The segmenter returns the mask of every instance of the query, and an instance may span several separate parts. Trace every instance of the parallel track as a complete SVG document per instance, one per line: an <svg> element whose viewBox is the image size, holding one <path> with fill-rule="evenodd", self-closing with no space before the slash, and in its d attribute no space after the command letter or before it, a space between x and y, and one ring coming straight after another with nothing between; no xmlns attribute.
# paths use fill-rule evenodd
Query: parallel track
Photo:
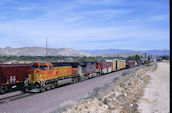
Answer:
<svg viewBox="0 0 172 113"><path fill-rule="evenodd" d="M12 95L14 96L7 97L0 99L0 104L7 103L11 101L12 101L23 98L29 96L34 95L30 93L21 93L23 94Z"/></svg>

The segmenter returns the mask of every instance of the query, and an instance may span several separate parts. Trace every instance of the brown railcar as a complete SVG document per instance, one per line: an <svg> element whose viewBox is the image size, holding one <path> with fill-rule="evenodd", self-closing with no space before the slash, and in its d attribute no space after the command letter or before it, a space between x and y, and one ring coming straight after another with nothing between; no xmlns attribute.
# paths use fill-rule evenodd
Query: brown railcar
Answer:
<svg viewBox="0 0 172 113"><path fill-rule="evenodd" d="M137 66L137 62L135 61L126 61L126 68L131 68Z"/></svg>
<svg viewBox="0 0 172 113"><path fill-rule="evenodd" d="M113 64L113 62L99 62L99 64L101 68L101 73L104 74L112 72Z"/></svg>
<svg viewBox="0 0 172 113"><path fill-rule="evenodd" d="M0 93L4 93L9 90L14 89L18 89L22 88L24 79L26 78L28 74L28 70L31 69L32 69L32 64L0 64Z"/></svg>

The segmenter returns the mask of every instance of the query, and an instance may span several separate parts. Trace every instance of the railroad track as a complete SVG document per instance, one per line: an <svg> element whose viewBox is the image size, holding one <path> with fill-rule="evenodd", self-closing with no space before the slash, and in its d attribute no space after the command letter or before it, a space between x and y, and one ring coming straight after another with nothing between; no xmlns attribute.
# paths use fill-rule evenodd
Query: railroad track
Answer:
<svg viewBox="0 0 172 113"><path fill-rule="evenodd" d="M21 93L23 94L19 94L7 97L3 98L0 99L0 104L7 103L11 101L12 101L23 98L34 94L28 93Z"/></svg>

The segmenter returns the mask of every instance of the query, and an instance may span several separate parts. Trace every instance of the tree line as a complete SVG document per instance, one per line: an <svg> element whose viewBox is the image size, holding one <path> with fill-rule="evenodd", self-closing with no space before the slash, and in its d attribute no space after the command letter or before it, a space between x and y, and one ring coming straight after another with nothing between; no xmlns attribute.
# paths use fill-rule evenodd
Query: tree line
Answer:
<svg viewBox="0 0 172 113"><path fill-rule="evenodd" d="M22 61L20 60L25 61L46 61L50 62L57 61L63 61L78 62L93 62L100 61L111 60L115 59L128 60L140 61L142 57L138 55L134 55L136 56L129 56L125 58L123 57L103 57L99 56L95 57L85 57L87 56L82 57L68 56L0 56L0 63L2 63L14 60L15 61ZM167 55L163 55L165 56L161 56L159 57L163 59L161 60L168 60L171 58ZM150 61L150 58L149 59Z"/></svg>

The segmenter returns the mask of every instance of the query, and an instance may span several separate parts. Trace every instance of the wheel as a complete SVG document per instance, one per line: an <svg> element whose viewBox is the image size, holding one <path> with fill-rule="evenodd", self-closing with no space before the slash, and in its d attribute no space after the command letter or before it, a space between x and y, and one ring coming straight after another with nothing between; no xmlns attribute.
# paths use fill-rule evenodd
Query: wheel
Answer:
<svg viewBox="0 0 172 113"><path fill-rule="evenodd" d="M51 87L51 89L54 89L55 88L55 84L52 84Z"/></svg>
<svg viewBox="0 0 172 113"><path fill-rule="evenodd" d="M88 77L86 77L86 80L88 80Z"/></svg>
<svg viewBox="0 0 172 113"><path fill-rule="evenodd" d="M29 88L28 87L24 87L20 90L25 93L28 92L29 92Z"/></svg>
<svg viewBox="0 0 172 113"><path fill-rule="evenodd" d="M40 82L40 92L46 91L45 90L45 82Z"/></svg>
<svg viewBox="0 0 172 113"><path fill-rule="evenodd" d="M72 83L77 83L78 81L78 79L77 78L73 78Z"/></svg>
<svg viewBox="0 0 172 113"><path fill-rule="evenodd" d="M0 89L0 94L4 94L5 92L5 90L1 88Z"/></svg>
<svg viewBox="0 0 172 113"><path fill-rule="evenodd" d="M23 88L20 90L23 91L24 93L29 91L29 79L27 78L25 78L23 84Z"/></svg>
<svg viewBox="0 0 172 113"><path fill-rule="evenodd" d="M46 88L46 90L50 90L51 89L50 85L47 85Z"/></svg>
<svg viewBox="0 0 172 113"><path fill-rule="evenodd" d="M45 90L45 88L43 86L40 90L40 92L44 92Z"/></svg>

